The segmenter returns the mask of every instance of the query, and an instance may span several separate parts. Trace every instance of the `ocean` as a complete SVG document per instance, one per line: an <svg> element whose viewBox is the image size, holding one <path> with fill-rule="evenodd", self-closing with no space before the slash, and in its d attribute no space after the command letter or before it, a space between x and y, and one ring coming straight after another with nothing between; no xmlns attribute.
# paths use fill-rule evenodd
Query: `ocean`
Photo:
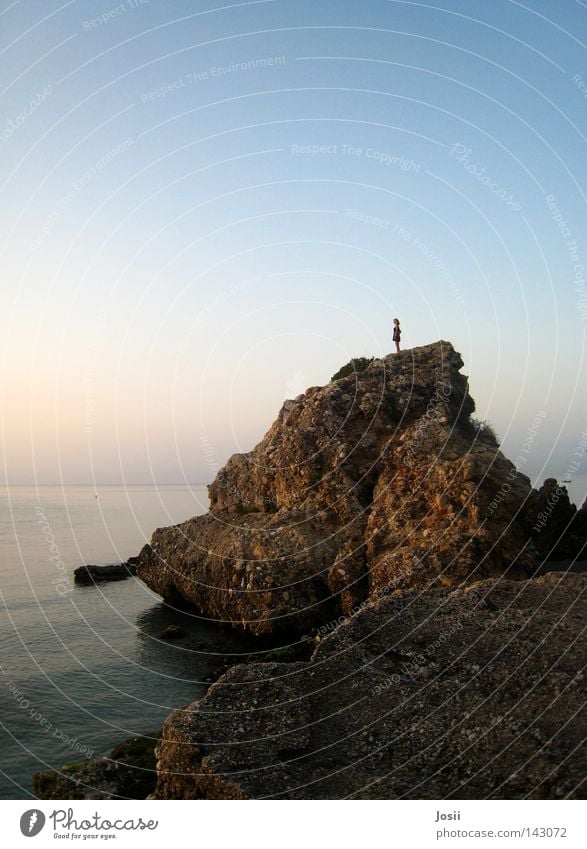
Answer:
<svg viewBox="0 0 587 849"><path fill-rule="evenodd" d="M235 662L253 647L240 635L228 632L219 633L218 627L198 616L170 609L137 578L85 587L72 584L72 571L81 564L119 562L138 553L155 528L175 524L209 509L206 486L60 487L13 487L0 489L0 595L1 635L0 678L0 733L2 737L0 767L0 799L32 797L31 774L74 761L108 754L114 745L134 735L156 731L170 712L199 698L208 686L204 681L227 655ZM572 500L581 505L587 491L587 477L583 476L567 484ZM187 639L172 643L161 639L161 632L170 624L180 624L187 633Z"/></svg>
<svg viewBox="0 0 587 849"><path fill-rule="evenodd" d="M0 489L0 603L1 619L0 692L0 732L2 736L0 766L0 799L32 798L31 776L34 772L109 753L116 744L132 736L157 731L169 713L201 696L209 684L203 683L228 653L236 664L247 647L244 637L223 633L220 644L218 627L192 614L171 610L137 578L86 587L73 585L71 572L82 563L120 562L137 553L156 527L175 524L209 509L206 486L78 487L13 487ZM161 639L161 632L170 624L181 624L188 637L171 643Z"/></svg>

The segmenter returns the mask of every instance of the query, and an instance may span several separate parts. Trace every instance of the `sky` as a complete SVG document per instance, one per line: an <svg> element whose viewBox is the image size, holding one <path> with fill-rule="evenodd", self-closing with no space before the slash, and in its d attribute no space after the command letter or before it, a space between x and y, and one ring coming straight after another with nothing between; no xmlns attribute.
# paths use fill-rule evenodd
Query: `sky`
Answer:
<svg viewBox="0 0 587 849"><path fill-rule="evenodd" d="M392 351L392 318L400 317L405 349L446 338L462 353L479 418L491 421L511 459L532 436L527 468L532 477L567 474L587 434L585 331L587 327L586 142L587 128L587 4L579 0L440 0L428 4L403 0L257 0L253 2L46 0L41 4L19 0L0 4L0 253L0 414L3 484L209 482L233 452L250 450L268 429L284 400L325 382L353 356L381 356ZM587 461L571 473L587 474Z"/></svg>

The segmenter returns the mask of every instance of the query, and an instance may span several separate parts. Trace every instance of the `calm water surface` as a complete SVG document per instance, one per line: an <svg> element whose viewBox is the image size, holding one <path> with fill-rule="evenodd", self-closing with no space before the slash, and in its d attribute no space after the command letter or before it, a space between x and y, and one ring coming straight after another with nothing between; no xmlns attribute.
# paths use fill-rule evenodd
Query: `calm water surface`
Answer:
<svg viewBox="0 0 587 849"><path fill-rule="evenodd" d="M36 771L93 756L107 754L115 744L135 734L157 730L169 712L198 698L207 686L203 681L228 651L233 651L235 663L246 647L242 637L220 634L216 627L195 616L171 610L136 578L90 587L76 587L71 581L71 573L79 564L117 562L137 553L156 527L174 524L208 510L206 487L157 487L16 487L0 489L0 614L1 618L0 691L0 799L32 797L31 776ZM182 624L189 638L172 644L159 637L168 624Z"/></svg>

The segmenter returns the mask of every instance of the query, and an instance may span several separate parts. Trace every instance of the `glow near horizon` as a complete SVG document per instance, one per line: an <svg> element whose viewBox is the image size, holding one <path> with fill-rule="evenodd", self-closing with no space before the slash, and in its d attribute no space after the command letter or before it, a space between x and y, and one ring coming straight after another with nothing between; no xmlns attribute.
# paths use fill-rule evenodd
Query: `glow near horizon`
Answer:
<svg viewBox="0 0 587 849"><path fill-rule="evenodd" d="M395 2L295 4L275 0L224 7L187 3L44 3L42 21L16 3L2 13L4 59L12 69L2 96L3 267L8 285L2 295L2 419L4 479L12 483L208 481L234 450L249 450L270 426L283 400L324 381L352 356L379 356L391 350L391 319L401 316L404 348L448 338L462 354L479 415L495 424L508 456L515 458L538 411L546 412L529 459L529 473L565 473L587 424L584 402L586 305L578 266L585 264L585 141L587 109L584 63L587 11L581 3L424 3ZM553 219L559 209L566 231Z"/></svg>

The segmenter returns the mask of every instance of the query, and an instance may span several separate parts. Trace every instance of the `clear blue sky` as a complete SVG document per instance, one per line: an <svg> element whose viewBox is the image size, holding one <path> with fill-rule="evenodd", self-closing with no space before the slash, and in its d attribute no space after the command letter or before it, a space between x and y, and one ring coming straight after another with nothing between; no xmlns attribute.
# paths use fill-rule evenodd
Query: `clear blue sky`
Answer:
<svg viewBox="0 0 587 849"><path fill-rule="evenodd" d="M516 457L537 414L543 413L528 462L532 474L564 474L587 427L585 350L586 286L587 4L578 0L411 3L270 0L221 6L212 2L19 2L0 5L1 104L0 149L2 291L0 306L3 479L12 483L209 481L233 450L249 450L269 426L284 399L326 380L352 356L389 353L392 317L401 317L405 348L447 338L463 353L479 415L492 421L510 457Z"/></svg>

